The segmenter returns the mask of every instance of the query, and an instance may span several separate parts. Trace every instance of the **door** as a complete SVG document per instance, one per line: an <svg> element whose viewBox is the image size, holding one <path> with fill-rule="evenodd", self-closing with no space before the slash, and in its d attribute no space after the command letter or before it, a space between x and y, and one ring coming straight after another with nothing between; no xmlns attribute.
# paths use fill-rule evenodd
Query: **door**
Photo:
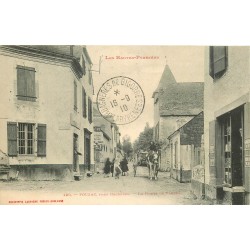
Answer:
<svg viewBox="0 0 250 250"><path fill-rule="evenodd" d="M90 172L91 162L91 133L87 130L85 128L84 133L84 158L85 164L87 167Z"/></svg>
<svg viewBox="0 0 250 250"><path fill-rule="evenodd" d="M73 170L74 172L78 172L78 164L79 166L78 161L78 136L77 134L73 134Z"/></svg>
<svg viewBox="0 0 250 250"><path fill-rule="evenodd" d="M231 137L232 135L232 143L231 147L232 153L232 185L235 186L243 186L243 130L244 132L243 125L243 109L239 108L233 111L232 110L231 120L232 132Z"/></svg>
<svg viewBox="0 0 250 250"><path fill-rule="evenodd" d="M232 187L237 186L243 186L243 135L244 130L243 125L243 108L239 107L231 112L224 116L223 121L223 141L224 163L224 181Z"/></svg>

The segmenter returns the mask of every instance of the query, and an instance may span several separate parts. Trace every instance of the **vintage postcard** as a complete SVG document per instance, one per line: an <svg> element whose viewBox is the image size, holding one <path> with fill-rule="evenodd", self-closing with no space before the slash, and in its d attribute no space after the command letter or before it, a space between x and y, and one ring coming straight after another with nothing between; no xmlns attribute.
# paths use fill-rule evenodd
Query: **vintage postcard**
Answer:
<svg viewBox="0 0 250 250"><path fill-rule="evenodd" d="M129 46L41 45L0 45L0 52L0 204L17 205L115 204L129 204L214 205L218 204L243 205L250 205L250 121L249 70L250 48L246 46Z"/></svg>

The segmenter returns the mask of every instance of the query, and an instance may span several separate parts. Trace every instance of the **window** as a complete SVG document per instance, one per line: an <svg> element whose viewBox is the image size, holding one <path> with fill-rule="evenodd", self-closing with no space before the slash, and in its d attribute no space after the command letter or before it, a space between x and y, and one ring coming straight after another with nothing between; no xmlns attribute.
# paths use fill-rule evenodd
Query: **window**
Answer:
<svg viewBox="0 0 250 250"><path fill-rule="evenodd" d="M88 99L88 118L90 123L92 123L92 102L89 96Z"/></svg>
<svg viewBox="0 0 250 250"><path fill-rule="evenodd" d="M8 147L8 155L14 157L12 156L23 155L34 155L35 153L35 140L37 137L37 156L46 156L46 125L42 124L38 124L37 126L37 130L35 128L35 124L29 123L22 123L8 122L7 125Z"/></svg>
<svg viewBox="0 0 250 250"><path fill-rule="evenodd" d="M209 72L210 76L214 79L218 79L219 78L225 73L227 69L228 63L227 47L225 46L210 46L209 55L210 53L210 59Z"/></svg>
<svg viewBox="0 0 250 250"><path fill-rule="evenodd" d="M19 100L30 101L36 101L36 95L35 76L35 69L30 67L18 66L17 67L17 97Z"/></svg>
<svg viewBox="0 0 250 250"><path fill-rule="evenodd" d="M83 117L85 117L86 119L87 115L87 108L86 97L86 93L84 88L82 86L82 111Z"/></svg>
<svg viewBox="0 0 250 250"><path fill-rule="evenodd" d="M34 154L34 124L30 124L20 123L18 125L18 154L21 155L29 155Z"/></svg>
<svg viewBox="0 0 250 250"><path fill-rule="evenodd" d="M74 110L77 111L77 84L75 80L74 83Z"/></svg>

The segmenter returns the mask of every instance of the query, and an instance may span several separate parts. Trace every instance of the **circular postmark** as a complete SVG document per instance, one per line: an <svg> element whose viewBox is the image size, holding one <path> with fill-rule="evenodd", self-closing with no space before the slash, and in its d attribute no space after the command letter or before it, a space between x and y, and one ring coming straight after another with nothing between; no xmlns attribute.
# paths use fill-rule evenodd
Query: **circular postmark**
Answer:
<svg viewBox="0 0 250 250"><path fill-rule="evenodd" d="M145 103L145 97L143 92L141 88L137 82L130 78L122 76L118 76L110 79L105 82L101 87L98 92L97 97L97 103L98 109L102 116L107 120L115 123L119 125L131 123L137 119L143 111Z"/></svg>

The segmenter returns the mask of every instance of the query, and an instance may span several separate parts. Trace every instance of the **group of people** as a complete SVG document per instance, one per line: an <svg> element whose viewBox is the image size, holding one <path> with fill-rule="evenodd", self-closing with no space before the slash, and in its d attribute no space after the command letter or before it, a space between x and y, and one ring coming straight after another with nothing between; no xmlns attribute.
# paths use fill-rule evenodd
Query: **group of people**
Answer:
<svg viewBox="0 0 250 250"><path fill-rule="evenodd" d="M120 175L124 176L128 175L128 170L129 172L128 165L128 161L125 155L123 157L120 151L118 151L115 158L114 157L112 163L108 157L107 160L106 160L104 168L104 177L109 177L110 175L115 176L116 180L117 178L118 180ZM153 141L151 141L149 145L149 151L148 155L149 157L159 150L159 145L158 145Z"/></svg>
<svg viewBox="0 0 250 250"><path fill-rule="evenodd" d="M125 155L123 158L122 155L118 153L116 157L117 158L114 158L112 162L111 162L109 158L107 158L104 168L104 177L109 177L111 173L112 177L115 176L116 179L119 179L120 175L124 176L129 174L128 173L129 169L128 168L128 162Z"/></svg>

